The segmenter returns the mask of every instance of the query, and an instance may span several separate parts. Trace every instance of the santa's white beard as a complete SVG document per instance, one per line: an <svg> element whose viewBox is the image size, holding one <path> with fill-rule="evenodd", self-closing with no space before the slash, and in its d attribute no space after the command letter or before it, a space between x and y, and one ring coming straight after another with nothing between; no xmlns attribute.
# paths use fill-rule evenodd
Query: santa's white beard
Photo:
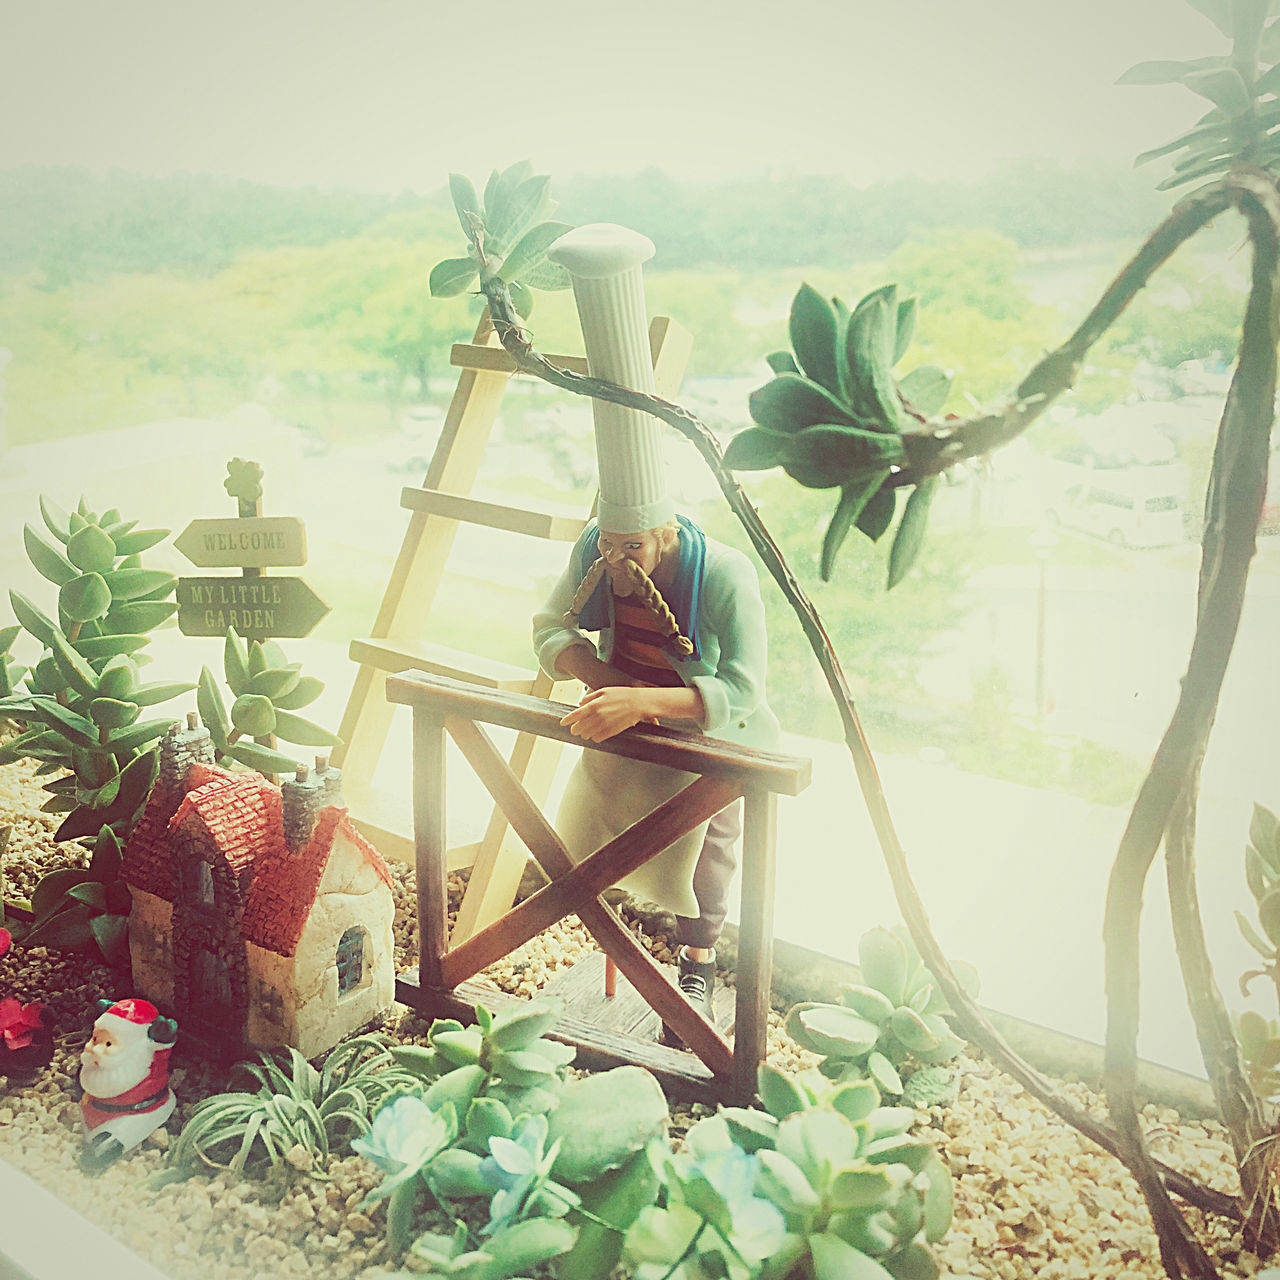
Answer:
<svg viewBox="0 0 1280 1280"><path fill-rule="evenodd" d="M102 1065L95 1056L86 1052L82 1054L82 1065L79 1075L79 1083L86 1093L94 1097L105 1099L117 1097L140 1084L149 1073L154 1052L153 1045L145 1040L136 1045L124 1047L110 1057L109 1065Z"/></svg>

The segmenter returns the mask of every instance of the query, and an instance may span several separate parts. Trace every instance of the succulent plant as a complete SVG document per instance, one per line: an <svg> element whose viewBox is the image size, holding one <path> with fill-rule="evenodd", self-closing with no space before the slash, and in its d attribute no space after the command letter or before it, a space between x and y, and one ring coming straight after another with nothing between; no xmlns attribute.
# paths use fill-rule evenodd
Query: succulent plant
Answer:
<svg viewBox="0 0 1280 1280"><path fill-rule="evenodd" d="M7 698L13 695L27 669L19 664L12 658L10 651L13 643L22 630L20 625L16 624L8 627L0 628L0 699Z"/></svg>
<svg viewBox="0 0 1280 1280"><path fill-rule="evenodd" d="M849 530L854 527L876 542L894 521L897 489L891 475L905 461L904 436L913 420L922 421L940 411L950 390L950 376L936 366L920 366L895 382L892 370L905 353L915 329L916 300L898 298L896 285L886 285L862 297L852 311L838 297L829 300L804 283L793 299L789 327L792 349L775 352L767 358L775 378L750 396L749 409L755 425L733 437L724 455L725 466L734 470L763 470L779 466L806 488L840 488L841 495L823 540L820 575L828 581ZM890 555L889 587L897 585L919 553L936 478L931 476L917 485L906 506Z"/></svg>
<svg viewBox="0 0 1280 1280"><path fill-rule="evenodd" d="M223 662L225 680L234 698L229 715L218 682L207 666L201 670L196 704L221 762L235 761L265 774L295 771L297 762L271 745L277 737L300 745L319 747L340 745L342 739L294 712L317 699L325 687L319 679L301 674L301 663L289 663L281 647L273 640L245 642L232 627L225 636Z"/></svg>
<svg viewBox="0 0 1280 1280"><path fill-rule="evenodd" d="M319 1071L292 1048L285 1059L261 1053L258 1062L241 1067L256 1090L231 1091L206 1098L194 1107L170 1149L165 1180L181 1179L203 1170L228 1169L237 1174L254 1174L290 1167L320 1174L322 1161L332 1151L353 1147L356 1139L370 1130L372 1113L388 1098L417 1089L418 1079L398 1067L383 1037L368 1034L342 1043L332 1051Z"/></svg>
<svg viewBox="0 0 1280 1280"><path fill-rule="evenodd" d="M513 305L521 316L529 316L533 302L532 289L559 290L570 287L570 277L563 268L547 259L546 250L570 228L569 224L546 220L556 207L550 195L550 177L534 175L529 161L522 161L502 171L494 170L485 187L483 204L472 182L462 174L450 174L450 193L469 247L467 256L443 260L429 274L429 290L434 297L458 296L479 281L500 277L509 288Z"/></svg>
<svg viewBox="0 0 1280 1280"><path fill-rule="evenodd" d="M26 676L27 694L11 691L0 700L0 713L25 722L26 731L0 747L0 763L29 756L41 762L39 774L60 774L47 784L46 811L67 813L54 838L69 839L96 834L104 824L126 832L148 796L157 768L151 748L173 717L141 721L141 711L192 690L192 683L140 682L140 668L150 659L140 651L149 643L149 632L169 620L175 611L173 574L141 567L140 553L167 537L168 530L138 530L114 509L97 516L83 500L70 515L42 496L39 505L50 538L29 524L24 527L24 545L35 569L59 589L56 622L19 591L10 590L10 601L19 624L44 646L44 654ZM6 653L12 642L12 628L0 635ZM14 670L5 658L6 680L11 686Z"/></svg>
<svg viewBox="0 0 1280 1280"><path fill-rule="evenodd" d="M934 1066L953 1059L964 1046L941 1016L949 1011L943 993L921 959L904 928L874 928L859 940L859 961L864 984L843 986L838 1004L812 1002L798 1004L787 1014L786 1029L795 1042L825 1058L819 1070L834 1080L870 1075L883 1094L898 1095L904 1091L898 1068L910 1059ZM957 965L957 973L967 992L977 993L977 973L969 966Z"/></svg>
<svg viewBox="0 0 1280 1280"><path fill-rule="evenodd" d="M764 1277L888 1276L908 1280L940 1274L928 1245L940 1239L951 1221L952 1197L949 1175L930 1144L910 1137L911 1109L879 1107L879 1093L869 1079L833 1084L815 1071L794 1078L765 1065L758 1080L764 1113L732 1107L691 1127L681 1152L673 1156L656 1143L650 1149L665 1184L658 1204L642 1210L626 1236L624 1255L637 1280L700 1280L703 1276Z"/></svg>
<svg viewBox="0 0 1280 1280"><path fill-rule="evenodd" d="M110 826L100 828L88 868L60 868L44 875L33 890L30 906L34 917L29 924L12 923L14 935L23 945L68 948L95 945L108 964L127 965L129 958L127 934L132 895L121 877L121 845Z"/></svg>
<svg viewBox="0 0 1280 1280"><path fill-rule="evenodd" d="M427 1265L425 1269L392 1273L388 1280L408 1280L412 1277L451 1277L457 1280L499 1280L532 1274L535 1268L563 1254L573 1246L577 1233L574 1228L559 1218L536 1217L512 1223L493 1233L477 1248L471 1248L471 1239L465 1223L459 1221L452 1235L430 1232L420 1235L412 1246L411 1253Z"/></svg>

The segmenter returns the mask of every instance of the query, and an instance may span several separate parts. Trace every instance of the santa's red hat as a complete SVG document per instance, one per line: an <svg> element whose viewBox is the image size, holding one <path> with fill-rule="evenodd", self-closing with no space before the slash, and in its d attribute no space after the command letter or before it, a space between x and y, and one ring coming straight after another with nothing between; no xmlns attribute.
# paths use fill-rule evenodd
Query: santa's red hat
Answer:
<svg viewBox="0 0 1280 1280"><path fill-rule="evenodd" d="M173 1044L176 1034L176 1024L170 1019L162 1017L154 1004L142 998L128 998L112 1002L104 1000L99 1002L102 1012L95 1021L94 1026L111 1032L118 1037L126 1040L144 1037L155 1042L161 1047Z"/></svg>

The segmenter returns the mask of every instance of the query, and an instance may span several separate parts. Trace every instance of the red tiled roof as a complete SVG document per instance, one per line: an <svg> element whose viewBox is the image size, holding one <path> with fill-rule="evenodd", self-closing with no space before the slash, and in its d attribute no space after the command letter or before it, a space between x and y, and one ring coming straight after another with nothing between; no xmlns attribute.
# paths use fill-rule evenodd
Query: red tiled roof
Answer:
<svg viewBox="0 0 1280 1280"><path fill-rule="evenodd" d="M283 848L284 842L281 818L281 792L256 773L229 774L219 770L210 770L211 778L189 791L170 821L170 829L174 832L190 823L197 822L205 828L230 867L238 872Z"/></svg>
<svg viewBox="0 0 1280 1280"><path fill-rule="evenodd" d="M216 779L229 779L235 775L213 765L197 761L190 768L183 782L168 788L160 781L153 790L142 815L126 839L122 860L122 878L132 887L155 894L170 902L174 900L176 888L169 842L169 823L185 797L192 789Z"/></svg>
<svg viewBox="0 0 1280 1280"><path fill-rule="evenodd" d="M390 889L391 877L385 862L369 842L355 830L344 808L329 806L320 811L310 841L294 854L281 844L279 851L255 863L255 873L242 920L242 930L246 939L284 956L293 955L314 901L330 855L336 834L340 831L359 851Z"/></svg>

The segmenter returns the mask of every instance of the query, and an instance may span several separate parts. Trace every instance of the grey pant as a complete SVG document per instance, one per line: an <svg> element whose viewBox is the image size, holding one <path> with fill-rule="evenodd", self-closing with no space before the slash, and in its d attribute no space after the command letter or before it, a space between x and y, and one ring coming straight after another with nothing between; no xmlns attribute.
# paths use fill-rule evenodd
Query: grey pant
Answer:
<svg viewBox="0 0 1280 1280"><path fill-rule="evenodd" d="M695 865L692 887L700 911L697 918L676 916L676 940L678 944L696 947L713 947L720 935L727 912L729 888L738 865L736 846L742 827L743 800L738 799L713 816L709 821L703 845Z"/></svg>

